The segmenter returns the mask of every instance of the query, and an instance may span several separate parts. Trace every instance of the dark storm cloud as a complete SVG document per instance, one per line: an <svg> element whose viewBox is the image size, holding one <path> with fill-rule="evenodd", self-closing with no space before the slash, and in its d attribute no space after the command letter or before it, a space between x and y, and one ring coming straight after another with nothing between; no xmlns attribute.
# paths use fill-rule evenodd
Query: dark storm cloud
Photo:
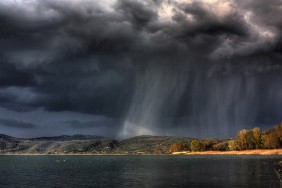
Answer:
<svg viewBox="0 0 282 188"><path fill-rule="evenodd" d="M29 86L34 84L33 79L33 77L31 73L19 69L14 65L6 63L2 60L2 62L0 62L0 86L2 87L14 85L23 86Z"/></svg>
<svg viewBox="0 0 282 188"><path fill-rule="evenodd" d="M130 22L133 27L133 28L137 29L137 30L146 28L151 22L156 21L157 15L153 8L155 8L147 5L142 4L142 2L141 1L121 0L123 1L118 1L116 5L117 11L121 12L123 15L124 21ZM148 4L150 4L154 6L153 2L152 2Z"/></svg>
<svg viewBox="0 0 282 188"><path fill-rule="evenodd" d="M44 95L35 93L32 88L24 87L25 88L10 86L12 87L8 87L0 88L0 99L2 106L8 108L8 109L12 109L16 111L23 111L21 112L28 111L36 109L35 108L40 106L38 102L44 100Z"/></svg>
<svg viewBox="0 0 282 188"><path fill-rule="evenodd" d="M29 129L35 128L36 126L34 124L22 121L15 120L13 119L5 119L1 118L0 121L0 125L5 126L11 128Z"/></svg>
<svg viewBox="0 0 282 188"><path fill-rule="evenodd" d="M68 121L64 122L68 125L73 128L78 129L87 129L103 127L107 127L109 126L113 128L117 125L117 122L112 121L114 120L103 118L97 118L96 120L92 121L84 121L84 122L76 120Z"/></svg>
<svg viewBox="0 0 282 188"><path fill-rule="evenodd" d="M227 115L237 113L241 107L234 103L217 106L211 102L223 96L224 100L240 101L239 97L246 96L251 97L253 91L261 91L263 87L259 85L262 73L266 80L278 79L281 68L281 40L282 36L281 13L282 4L280 0L263 1L263 0L231 1L224 0L192 1L124 0L112 1L64 0L60 1L50 0L41 1L29 0L11 1L7 0L0 3L0 106L17 111L29 111L41 107L50 111L72 111L103 115L120 119L125 119L133 114L142 114L129 120L136 124L140 119L157 117L157 119L175 119L175 117L182 117L196 124L205 124L200 119L207 116L209 110L217 109L229 111ZM238 99L229 92L242 83L248 85L245 89L238 93ZM71 122L72 126L90 127L91 122ZM253 98L252 104L257 102L267 95L262 92L261 96ZM273 82L268 87L279 87L279 83ZM154 124L156 120L148 120L143 124ZM256 109L254 113L258 114L263 113L261 109ZM209 90L212 84L218 93ZM211 119L214 124L226 123ZM272 119L279 119L279 113ZM244 78L250 82L244 83ZM228 93L230 98L224 97ZM146 111L152 115L142 113Z"/></svg>

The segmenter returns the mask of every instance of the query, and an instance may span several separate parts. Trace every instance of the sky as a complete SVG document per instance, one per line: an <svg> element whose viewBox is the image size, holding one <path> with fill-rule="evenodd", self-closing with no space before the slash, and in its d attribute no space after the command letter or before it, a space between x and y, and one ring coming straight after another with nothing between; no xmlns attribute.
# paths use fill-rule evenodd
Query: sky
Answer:
<svg viewBox="0 0 282 188"><path fill-rule="evenodd" d="M170 135L206 138L211 137L227 138L235 136L237 131L244 128L248 129L259 126L264 130L271 127L282 120L282 0L117 0L0 0L0 133L21 137L30 137L81 134L96 135L123 138L140 135Z"/></svg>

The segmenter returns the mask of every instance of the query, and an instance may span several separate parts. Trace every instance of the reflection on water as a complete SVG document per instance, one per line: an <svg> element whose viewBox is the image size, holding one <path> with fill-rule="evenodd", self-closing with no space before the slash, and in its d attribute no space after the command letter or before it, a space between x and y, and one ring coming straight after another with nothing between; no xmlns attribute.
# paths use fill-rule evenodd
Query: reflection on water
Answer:
<svg viewBox="0 0 282 188"><path fill-rule="evenodd" d="M9 187L13 188L20 187L255 187L279 187L279 183L273 168L274 164L280 160L280 157L260 156L0 156L0 187Z"/></svg>

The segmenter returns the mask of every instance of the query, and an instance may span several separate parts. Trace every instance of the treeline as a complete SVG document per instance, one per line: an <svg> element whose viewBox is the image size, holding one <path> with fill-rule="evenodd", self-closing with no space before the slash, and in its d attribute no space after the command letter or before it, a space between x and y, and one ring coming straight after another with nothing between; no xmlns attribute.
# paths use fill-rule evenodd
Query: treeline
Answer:
<svg viewBox="0 0 282 188"><path fill-rule="evenodd" d="M265 149L275 149L282 148L282 122L276 126L272 128L265 132L263 132L257 127L250 130L240 130L237 134L236 138L227 140L209 139L202 140L198 139L195 139L190 142L190 144L184 143L180 143L172 144L169 150L170 153L180 151L227 151L242 150Z"/></svg>
<svg viewBox="0 0 282 188"><path fill-rule="evenodd" d="M230 149L235 150L241 150L262 149L277 149L282 147L282 124L280 124L275 127L271 129L264 133L261 132L259 128L255 128L250 130L240 130L236 138L230 145Z"/></svg>

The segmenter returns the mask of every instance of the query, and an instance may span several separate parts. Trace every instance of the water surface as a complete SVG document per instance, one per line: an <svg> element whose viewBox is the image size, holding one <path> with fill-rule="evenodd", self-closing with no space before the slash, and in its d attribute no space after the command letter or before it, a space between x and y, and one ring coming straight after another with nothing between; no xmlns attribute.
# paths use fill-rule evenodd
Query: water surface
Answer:
<svg viewBox="0 0 282 188"><path fill-rule="evenodd" d="M263 187L279 187L279 183L274 171L273 166L282 158L277 156L0 156L0 187L14 188L37 187L59 187L63 188L76 187L176 187L252 187L256 188Z"/></svg>

